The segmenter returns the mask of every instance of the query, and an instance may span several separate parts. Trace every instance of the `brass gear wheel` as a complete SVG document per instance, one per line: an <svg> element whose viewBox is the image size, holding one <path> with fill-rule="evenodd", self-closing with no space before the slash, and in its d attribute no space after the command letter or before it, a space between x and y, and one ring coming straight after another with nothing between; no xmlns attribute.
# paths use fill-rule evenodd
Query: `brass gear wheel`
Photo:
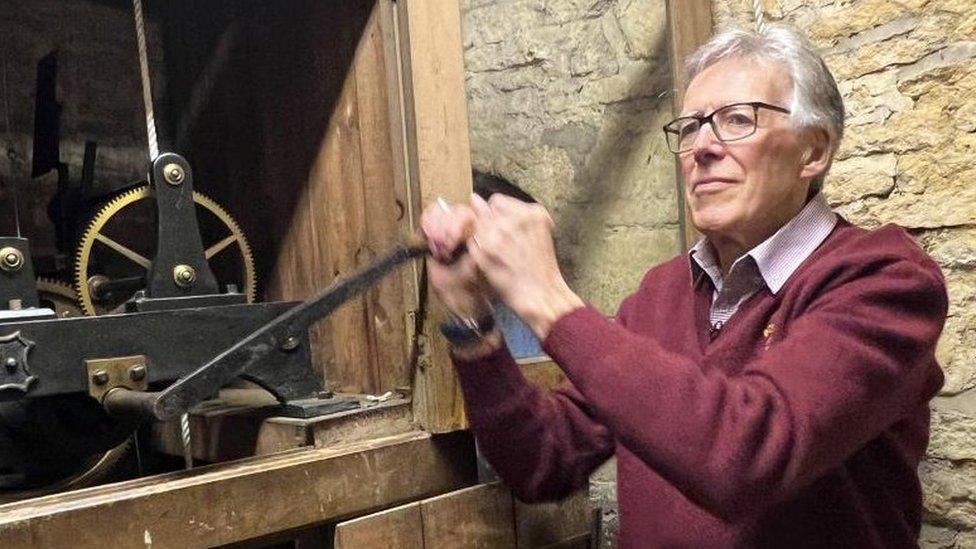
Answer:
<svg viewBox="0 0 976 549"><path fill-rule="evenodd" d="M147 272L151 264L151 258L112 238L105 232L109 221L128 208L153 196L150 186L144 185L123 193L111 200L95 215L81 239L75 262L75 283L82 309L88 315L105 314L112 311L98 305L93 290L101 274L91 273L93 245L97 242L137 265ZM243 233L234 219L212 199L198 192L193 192L194 203L213 216L230 233L205 249L205 255L209 261L232 245L236 245L240 257L239 276L240 289L250 303L255 300L256 282L252 252Z"/></svg>
<svg viewBox="0 0 976 549"><path fill-rule="evenodd" d="M47 306L54 310L59 318L63 318L83 316L84 313L79 303L79 298L78 294L74 288L68 284L55 280L42 277L36 278L36 285L40 302L42 306Z"/></svg>

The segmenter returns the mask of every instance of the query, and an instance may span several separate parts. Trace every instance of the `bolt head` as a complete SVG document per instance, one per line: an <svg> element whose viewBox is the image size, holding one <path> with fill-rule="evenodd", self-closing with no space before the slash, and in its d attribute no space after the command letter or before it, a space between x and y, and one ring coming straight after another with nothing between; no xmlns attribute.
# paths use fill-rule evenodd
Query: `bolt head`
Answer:
<svg viewBox="0 0 976 549"><path fill-rule="evenodd" d="M14 271L18 270L23 266L24 260L23 252L13 247L8 246L0 250L0 268L7 271Z"/></svg>
<svg viewBox="0 0 976 549"><path fill-rule="evenodd" d="M132 366L129 370L129 376L132 381L142 381L146 376L146 369L145 365L140 364Z"/></svg>
<svg viewBox="0 0 976 549"><path fill-rule="evenodd" d="M295 349L299 346L300 342L299 338L295 336L288 336L281 345L281 348L286 351L291 351Z"/></svg>
<svg viewBox="0 0 976 549"><path fill-rule="evenodd" d="M15 372L19 363L15 357L8 357L4 360L4 364L7 370L11 373Z"/></svg>
<svg viewBox="0 0 976 549"><path fill-rule="evenodd" d="M180 264L173 268L173 277L176 284L181 287L187 287L193 284L196 278L196 273L194 268L188 265Z"/></svg>
<svg viewBox="0 0 976 549"><path fill-rule="evenodd" d="M185 176L185 172L179 164L171 163L164 166L163 171L164 178L170 185L177 185L181 184Z"/></svg>
<svg viewBox="0 0 976 549"><path fill-rule="evenodd" d="M92 375L92 381L97 385L105 385L109 381L109 377L108 373L104 370L96 370Z"/></svg>

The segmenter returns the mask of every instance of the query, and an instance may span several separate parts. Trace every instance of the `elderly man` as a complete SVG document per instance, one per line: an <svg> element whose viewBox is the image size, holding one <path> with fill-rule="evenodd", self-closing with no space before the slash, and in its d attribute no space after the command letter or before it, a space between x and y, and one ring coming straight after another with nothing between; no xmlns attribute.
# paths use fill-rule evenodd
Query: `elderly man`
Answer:
<svg viewBox="0 0 976 549"><path fill-rule="evenodd" d="M903 230L890 225L871 231L854 226L831 211L818 191L843 133L843 104L834 80L814 48L792 29L772 26L758 34L734 29L716 36L690 59L682 115L664 127L670 149L680 160L692 222L705 237L688 253L651 269L611 319L586 304L567 286L557 265L551 235L552 221L542 207L501 197L427 209L422 222L436 259L430 266L431 283L458 320L445 325L475 433L488 460L520 498L531 501L558 498L586 485L590 472L612 455L617 455L622 547L916 547L921 519L921 492L916 470L928 441L929 401L944 380L933 353L946 314L947 300L940 270ZM489 318L491 300L500 299L526 321L573 384L551 391L537 389L524 380ZM462 242L469 252L450 262Z"/></svg>

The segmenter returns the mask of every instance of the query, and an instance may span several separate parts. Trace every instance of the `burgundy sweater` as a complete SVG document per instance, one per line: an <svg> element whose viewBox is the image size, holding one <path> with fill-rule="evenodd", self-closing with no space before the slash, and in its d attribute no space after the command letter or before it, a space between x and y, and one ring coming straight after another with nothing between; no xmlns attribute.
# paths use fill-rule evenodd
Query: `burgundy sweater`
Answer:
<svg viewBox="0 0 976 549"><path fill-rule="evenodd" d="M557 320L543 346L572 382L549 392L529 385L504 347L479 361L456 362L473 430L487 459L521 500L536 501L561 498L586 485L590 473L611 455L617 455L621 548L684 547L916 547L921 519L921 492L916 470L928 442L929 401L944 381L933 352L948 309L944 281L936 264L897 226L867 231L840 220L831 234L775 295L764 289L748 299L716 335L708 332L708 313L713 286L706 276L694 284L686 255L653 268L612 319L587 306Z"/></svg>

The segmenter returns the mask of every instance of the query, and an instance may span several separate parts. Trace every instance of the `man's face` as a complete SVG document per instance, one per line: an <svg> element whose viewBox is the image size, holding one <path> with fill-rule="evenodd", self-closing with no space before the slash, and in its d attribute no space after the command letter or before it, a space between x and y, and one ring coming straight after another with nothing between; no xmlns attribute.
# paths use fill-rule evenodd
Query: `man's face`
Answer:
<svg viewBox="0 0 976 549"><path fill-rule="evenodd" d="M788 114L760 108L757 114L757 128L754 134L743 139L726 143L718 140L710 123L699 129L692 150L680 154L686 198L695 228L707 235L748 241L750 236L775 230L795 215L805 202L809 183L802 180L805 147L794 130ZM791 90L791 82L786 71L777 65L733 58L714 64L697 75L689 85L684 97L682 115L705 116L722 107L735 103L760 102L787 108Z"/></svg>

